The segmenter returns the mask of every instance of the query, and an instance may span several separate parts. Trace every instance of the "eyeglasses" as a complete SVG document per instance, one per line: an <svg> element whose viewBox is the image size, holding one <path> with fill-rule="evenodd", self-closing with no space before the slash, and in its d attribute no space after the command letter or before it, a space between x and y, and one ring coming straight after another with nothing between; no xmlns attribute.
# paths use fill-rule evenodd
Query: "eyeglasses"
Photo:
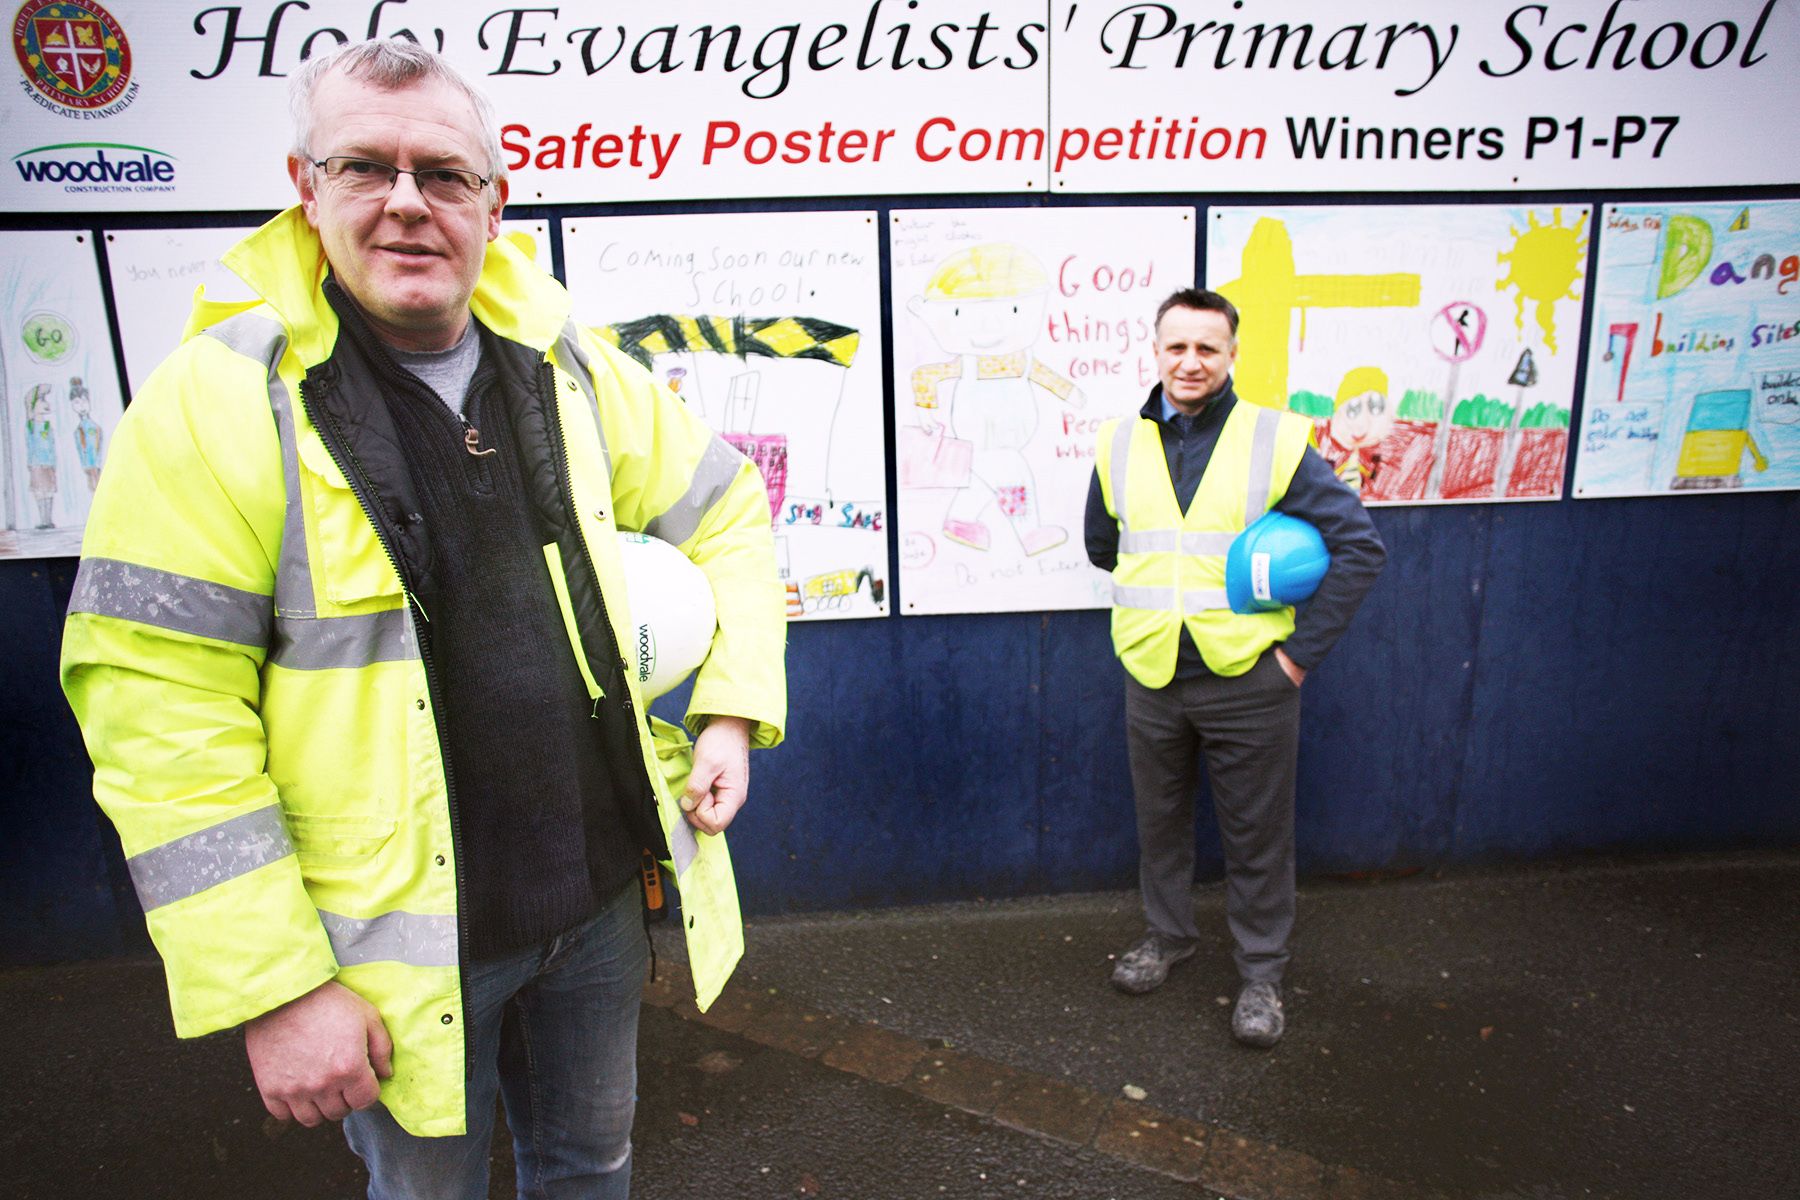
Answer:
<svg viewBox="0 0 1800 1200"><path fill-rule="evenodd" d="M410 170L377 161L345 156L334 156L311 163L345 189L357 195L386 197L401 174L412 175L419 192L432 204L454 205L471 202L491 181L472 170L452 167L438 167Z"/></svg>

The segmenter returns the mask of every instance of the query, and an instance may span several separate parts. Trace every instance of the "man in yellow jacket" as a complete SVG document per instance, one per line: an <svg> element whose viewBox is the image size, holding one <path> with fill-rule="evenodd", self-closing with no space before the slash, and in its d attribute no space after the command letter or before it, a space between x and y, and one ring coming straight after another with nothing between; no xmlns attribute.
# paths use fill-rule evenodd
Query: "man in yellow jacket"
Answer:
<svg viewBox="0 0 1800 1200"><path fill-rule="evenodd" d="M676 872L700 1005L710 1004L741 951L741 926L722 836L747 794L747 748L777 743L785 715L783 602L760 475L635 364L572 322L567 293L497 232L507 191L491 109L472 86L436 55L399 40L356 44L310 62L292 81L298 127L287 165L301 199L225 257L262 299L255 305L198 305L188 340L148 379L123 420L91 514L64 642L64 684L94 760L96 796L115 823L167 974L177 1033L191 1037L239 1025L268 1111L309 1125L340 1119L371 1174L370 1196L484 1197L495 1095L503 1097L517 1152L520 1196L624 1197L629 1187L637 1011L646 947L637 877L644 848ZM622 652L632 628L617 550L617 532L638 529L679 546L710 580L720 624L693 688L685 733L647 716Z"/></svg>
<svg viewBox="0 0 1800 1200"><path fill-rule="evenodd" d="M1125 670L1127 742L1135 797L1146 933L1114 964L1112 984L1136 995L1161 986L1173 965L1195 954L1199 936L1191 895L1195 866L1194 810L1199 760L1204 757L1226 863L1226 913L1241 983L1230 1026L1237 1041L1262 1049L1277 1044L1287 1025L1281 992L1294 916L1294 807L1302 682L1347 627L1386 559L1382 541L1359 501L1310 444L1311 421L1297 414L1240 400L1232 388L1238 314L1228 299L1211 291L1184 288L1165 299L1155 318L1155 350L1160 380L1137 416L1103 423L1086 513L1085 540L1090 560L1113 575L1112 641ZM1226 599L1225 562L1230 543L1250 524L1273 509L1308 522L1320 530L1332 561L1308 605L1244 614L1233 612Z"/></svg>

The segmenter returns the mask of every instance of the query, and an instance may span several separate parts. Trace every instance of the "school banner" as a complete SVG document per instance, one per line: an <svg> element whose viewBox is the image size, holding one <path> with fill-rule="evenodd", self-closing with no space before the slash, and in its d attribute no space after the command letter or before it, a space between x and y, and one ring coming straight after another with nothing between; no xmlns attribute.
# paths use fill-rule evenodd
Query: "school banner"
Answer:
<svg viewBox="0 0 1800 1200"><path fill-rule="evenodd" d="M1166 2L1058 3L1051 76L1051 114L1057 129L1051 165L1055 192L1176 191L1440 191L1693 186L1794 181L1792 157L1777 148L1797 145L1800 115L1782 99L1800 41L1800 6L1792 0L1562 0L1446 3L1441 0L1175 0Z"/></svg>
<svg viewBox="0 0 1800 1200"><path fill-rule="evenodd" d="M288 204L286 83L307 56L364 36L406 37L443 51L493 98L514 204L898 194L1190 191L1442 191L1788 183L1800 115L1785 99L1800 42L1800 4L1792 0L1572 0L1476 5L1420 0L850 0L775 0L756 6L697 0L675 6L430 0L3 0L12 50L0 99L0 208L14 212L259 210Z"/></svg>

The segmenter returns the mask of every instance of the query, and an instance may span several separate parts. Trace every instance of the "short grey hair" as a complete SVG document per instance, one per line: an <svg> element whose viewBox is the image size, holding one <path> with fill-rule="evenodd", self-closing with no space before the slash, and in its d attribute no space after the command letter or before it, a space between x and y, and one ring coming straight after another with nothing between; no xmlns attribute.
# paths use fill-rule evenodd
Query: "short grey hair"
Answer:
<svg viewBox="0 0 1800 1200"><path fill-rule="evenodd" d="M449 84L468 98L474 111L480 144L488 160L486 173L497 179L506 177L494 109L484 94L445 58L413 41L395 37L349 43L307 60L289 81L289 103L294 126L294 153L309 164L313 161L313 101L318 85L328 74L337 71L386 91L396 91L433 79Z"/></svg>

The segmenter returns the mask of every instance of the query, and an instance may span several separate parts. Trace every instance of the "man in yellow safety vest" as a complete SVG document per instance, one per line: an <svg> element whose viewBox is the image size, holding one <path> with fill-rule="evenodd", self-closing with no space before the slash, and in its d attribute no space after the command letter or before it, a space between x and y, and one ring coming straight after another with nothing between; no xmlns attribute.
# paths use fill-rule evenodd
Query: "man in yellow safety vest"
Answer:
<svg viewBox="0 0 1800 1200"><path fill-rule="evenodd" d="M1108 421L1100 429L1084 527L1089 559L1113 576L1112 632L1115 651L1126 669L1126 724L1137 817L1146 934L1116 960L1111 983L1134 995L1159 987L1174 964L1194 955L1199 935L1191 895L1195 864L1194 806L1203 754L1226 859L1226 908L1241 985L1232 1018L1233 1035L1248 1046L1272 1047L1286 1028L1281 989L1294 913L1294 799L1301 683L1346 628L1385 561L1382 541L1359 501L1310 443L1312 424L1303 416L1238 400L1230 376L1236 355L1237 311L1226 298L1210 291L1183 288L1166 299L1157 313L1155 350L1160 381L1136 417ZM1322 533L1332 561L1312 600L1297 614L1293 606L1239 615L1226 602L1225 559L1233 538L1270 509L1308 521Z"/></svg>
<svg viewBox="0 0 1800 1200"><path fill-rule="evenodd" d="M186 340L144 384L121 423L92 508L63 644L63 681L95 764L95 795L115 823L168 980L177 1034L191 1037L242 1025L254 1078L270 1113L308 1125L338 1119L370 1170L370 1196L484 1197L496 1094L514 1134L520 1196L625 1197L629 1187L638 1007L647 948L638 879L644 849L671 863L701 1007L711 1003L742 950L741 927L722 832L746 798L749 747L779 742L785 711L783 602L759 472L635 363L572 321L568 293L498 230L508 190L491 107L442 57L398 39L358 43L312 59L291 80L297 131L286 163L300 200L225 256L261 299L239 306L199 303ZM676 546L703 570L718 601L718 626L682 730L646 718L635 672L623 663L633 624L617 545L619 530L646 532Z"/></svg>

